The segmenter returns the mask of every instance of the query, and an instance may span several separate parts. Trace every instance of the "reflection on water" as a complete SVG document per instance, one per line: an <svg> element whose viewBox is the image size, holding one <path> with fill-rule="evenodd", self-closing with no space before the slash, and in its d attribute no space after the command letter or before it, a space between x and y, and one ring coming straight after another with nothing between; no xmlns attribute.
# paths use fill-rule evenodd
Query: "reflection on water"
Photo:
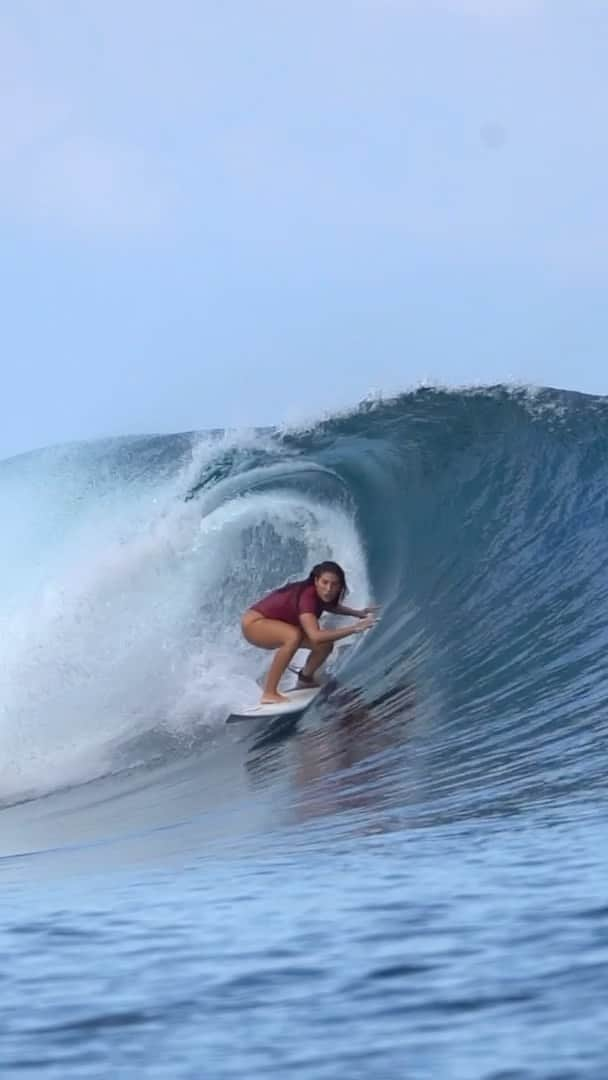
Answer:
<svg viewBox="0 0 608 1080"><path fill-rule="evenodd" d="M379 825L369 810L384 808L396 800L409 802L418 788L410 739L416 704L415 685L410 682L387 693L369 705L361 688L344 686L335 681L326 686L317 702L303 715L278 719L257 733L246 760L246 768L251 781L257 787L275 783L279 777L291 790L290 806L293 820L300 821L350 810L366 809L366 831L374 831Z"/></svg>

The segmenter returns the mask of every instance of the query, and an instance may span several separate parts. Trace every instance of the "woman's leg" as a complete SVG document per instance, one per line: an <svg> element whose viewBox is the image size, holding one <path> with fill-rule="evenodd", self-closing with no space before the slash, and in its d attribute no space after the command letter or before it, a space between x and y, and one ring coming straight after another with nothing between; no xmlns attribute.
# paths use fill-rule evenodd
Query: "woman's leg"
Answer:
<svg viewBox="0 0 608 1080"><path fill-rule="evenodd" d="M315 646L304 635L299 648L310 649L310 654L304 666L301 670L299 676L302 681L314 683L314 674L322 665L327 660L333 649L333 642L327 642L319 644Z"/></svg>
<svg viewBox="0 0 608 1080"><path fill-rule="evenodd" d="M297 627L279 620L269 619L257 612L249 610L245 613L242 620L242 630L247 641L261 648L277 650L267 674L260 703L286 702L287 698L278 692L278 683L288 664L300 646L303 634Z"/></svg>

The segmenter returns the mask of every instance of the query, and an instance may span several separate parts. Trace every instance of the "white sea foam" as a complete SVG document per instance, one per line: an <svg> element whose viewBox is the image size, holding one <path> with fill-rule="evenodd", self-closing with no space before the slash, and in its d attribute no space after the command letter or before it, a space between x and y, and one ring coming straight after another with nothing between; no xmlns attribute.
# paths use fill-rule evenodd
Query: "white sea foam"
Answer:
<svg viewBox="0 0 608 1080"><path fill-rule="evenodd" d="M238 477L209 488L209 496L185 502L183 497L209 459L244 440L201 440L178 472L155 486L153 475L123 486L116 479L103 487L103 498L88 462L84 477L68 476L70 491L78 493L76 513L73 494L46 550L41 524L34 592L26 569L31 565L31 551L18 581L12 585L12 603L2 618L0 649L0 801L49 790L96 776L110 770L117 750L131 739L159 728L186 739L201 725L220 725L231 708L248 703L260 693L255 680L267 663L267 655L249 647L240 634L240 612L260 595L289 577L303 576L319 558L336 558L346 566L354 595L364 600L368 594L364 557L355 526L345 510L316 501L286 487L239 493ZM79 471L78 453L70 456L71 469Z"/></svg>

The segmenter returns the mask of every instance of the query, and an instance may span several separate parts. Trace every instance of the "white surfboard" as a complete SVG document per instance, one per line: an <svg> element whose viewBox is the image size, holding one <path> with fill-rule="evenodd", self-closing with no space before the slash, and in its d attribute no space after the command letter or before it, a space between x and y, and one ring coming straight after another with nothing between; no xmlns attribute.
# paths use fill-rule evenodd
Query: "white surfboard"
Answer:
<svg viewBox="0 0 608 1080"><path fill-rule="evenodd" d="M227 718L226 723L230 723L289 715L293 715L304 711L319 694L321 687L315 687L308 689L299 689L287 691L281 691L288 700L284 703L259 704L232 714Z"/></svg>

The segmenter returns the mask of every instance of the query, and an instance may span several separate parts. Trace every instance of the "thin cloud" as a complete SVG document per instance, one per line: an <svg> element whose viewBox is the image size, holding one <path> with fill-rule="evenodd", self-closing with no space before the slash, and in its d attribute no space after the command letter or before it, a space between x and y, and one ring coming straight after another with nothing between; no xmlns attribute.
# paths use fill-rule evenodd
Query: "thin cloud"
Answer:
<svg viewBox="0 0 608 1080"><path fill-rule="evenodd" d="M432 11L443 11L470 16L485 20L501 19L513 16L534 16L546 10L546 0L359 0L359 7L362 3L366 8L382 6L415 14L427 14Z"/></svg>
<svg viewBox="0 0 608 1080"><path fill-rule="evenodd" d="M78 228L87 227L95 229L156 229L161 227L166 209L166 199L158 186L151 183L148 175L149 167L145 157L130 149L108 144L95 137L72 135L56 141L52 146L43 148L38 155L36 173L30 175L30 183L22 199L22 206L28 206L31 212L47 219L60 219Z"/></svg>
<svg viewBox="0 0 608 1080"><path fill-rule="evenodd" d="M453 11L486 19L509 17L514 15L519 16L536 15L544 9L546 0L434 0L434 7L444 7Z"/></svg>
<svg viewBox="0 0 608 1080"><path fill-rule="evenodd" d="M0 97L0 215L31 221L44 221L92 231L114 229L144 231L163 229L172 205L170 186L155 162L142 149L124 146L94 130L94 126L64 89L40 78L34 58L23 39L0 25L0 66L4 91Z"/></svg>

